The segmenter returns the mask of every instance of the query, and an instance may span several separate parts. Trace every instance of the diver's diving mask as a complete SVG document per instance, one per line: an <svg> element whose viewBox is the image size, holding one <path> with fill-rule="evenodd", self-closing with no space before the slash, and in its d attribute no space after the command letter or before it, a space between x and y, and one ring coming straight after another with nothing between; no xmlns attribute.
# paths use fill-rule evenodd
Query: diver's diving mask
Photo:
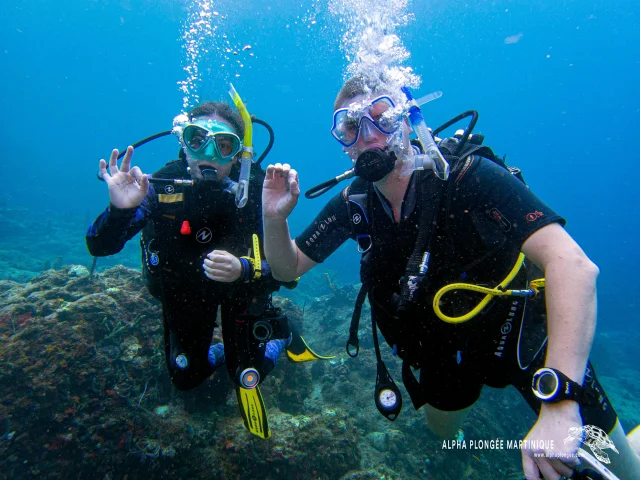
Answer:
<svg viewBox="0 0 640 480"><path fill-rule="evenodd" d="M221 122L214 120L208 119L206 120L196 120L192 123L186 124L181 128L181 142L189 155L196 160L208 161L215 162L221 165L225 165L231 162L234 158L242 149L242 143L239 137L231 130L229 126Z"/></svg>
<svg viewBox="0 0 640 480"><path fill-rule="evenodd" d="M333 117L333 124L331 132L338 142L345 147L350 147L357 142L362 130L369 129L371 125L381 133L387 135L391 135L400 127L404 114L404 110L396 107L392 99L388 96L380 96L369 102L356 102L350 105L346 108L342 108L335 111Z"/></svg>

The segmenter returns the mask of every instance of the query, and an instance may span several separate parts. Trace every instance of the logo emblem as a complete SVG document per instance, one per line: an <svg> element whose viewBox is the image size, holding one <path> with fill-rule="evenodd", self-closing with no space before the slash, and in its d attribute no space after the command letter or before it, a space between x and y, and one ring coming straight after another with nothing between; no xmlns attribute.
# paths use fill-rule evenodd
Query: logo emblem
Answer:
<svg viewBox="0 0 640 480"><path fill-rule="evenodd" d="M171 194L175 193L175 189L173 185L167 184L169 185L165 185L164 189L165 193L170 194Z"/></svg>
<svg viewBox="0 0 640 480"><path fill-rule="evenodd" d="M156 253L152 253L150 257L150 262L152 266L157 266L159 263L159 258L157 254Z"/></svg>
<svg viewBox="0 0 640 480"><path fill-rule="evenodd" d="M210 242L212 238L212 234L211 230L207 227L205 227L201 229L196 233L196 240L200 243L208 243Z"/></svg>
<svg viewBox="0 0 640 480"><path fill-rule="evenodd" d="M611 439L608 436L602 429L593 425L585 425L582 427L573 427L569 429L569 436L563 441L566 444L577 439L585 445L589 447L593 454L601 463L610 464L611 462L608 455L603 449L611 449L617 453L619 453Z"/></svg>
<svg viewBox="0 0 640 480"><path fill-rule="evenodd" d="M362 218L360 214L357 213L352 216L352 220L355 225L359 224L361 222Z"/></svg>
<svg viewBox="0 0 640 480"><path fill-rule="evenodd" d="M489 213L490 217L499 224L500 228L505 232L510 231L511 227L511 223L507 220L501 212L495 208L492 208Z"/></svg>
<svg viewBox="0 0 640 480"><path fill-rule="evenodd" d="M528 222L533 222L544 215L543 213L536 210L535 211L527 214L526 217L525 217Z"/></svg>
<svg viewBox="0 0 640 480"><path fill-rule="evenodd" d="M507 335L511 332L512 328L512 327L511 323L507 322L508 323L504 323L501 328L501 331L503 335Z"/></svg>
<svg viewBox="0 0 640 480"><path fill-rule="evenodd" d="M327 224L324 222L323 222L319 224L318 228L321 232L325 232L327 229Z"/></svg>

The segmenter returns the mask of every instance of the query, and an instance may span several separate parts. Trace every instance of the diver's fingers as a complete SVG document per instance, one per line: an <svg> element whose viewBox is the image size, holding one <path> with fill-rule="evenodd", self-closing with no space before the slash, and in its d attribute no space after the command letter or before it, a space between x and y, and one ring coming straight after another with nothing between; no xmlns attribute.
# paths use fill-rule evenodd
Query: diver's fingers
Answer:
<svg viewBox="0 0 640 480"><path fill-rule="evenodd" d="M120 170L120 171L125 172L129 172L130 170L130 164L133 153L134 150L132 146L128 146L121 165Z"/></svg>
<svg viewBox="0 0 640 480"><path fill-rule="evenodd" d="M223 281L223 277L214 273L213 271L205 269L205 276L210 279L216 281Z"/></svg>
<svg viewBox="0 0 640 480"><path fill-rule="evenodd" d="M549 458L543 456L541 457L536 457L535 460L542 476L546 480L558 480L562 477L556 470L551 463Z"/></svg>
<svg viewBox="0 0 640 480"><path fill-rule="evenodd" d="M212 268L213 262L205 259L204 268L204 272L206 277L212 280L222 282L226 282L228 283L236 280L237 276L235 278L233 275L232 269L225 266L222 267L218 265Z"/></svg>
<svg viewBox="0 0 640 480"><path fill-rule="evenodd" d="M213 251L208 254L207 253L207 258L215 262L221 262L225 260L229 260L230 254L227 252L223 250L213 250Z"/></svg>
<svg viewBox="0 0 640 480"><path fill-rule="evenodd" d="M298 174L296 170L292 169L290 169L288 173L288 182L291 194L297 197L300 193L299 182Z"/></svg>
<svg viewBox="0 0 640 480"><path fill-rule="evenodd" d="M271 178L275 179L282 178L283 176L283 165L280 163L275 163L277 164L273 165L272 176Z"/></svg>
<svg viewBox="0 0 640 480"><path fill-rule="evenodd" d="M568 463L576 463L574 462L569 462L574 459L567 459L568 461L562 461L566 459L559 458L549 458L548 460L550 464L556 472L560 475L569 478L573 475L573 468L568 465Z"/></svg>
<svg viewBox="0 0 640 480"><path fill-rule="evenodd" d="M270 180L274 178L275 169L275 165L271 164L270 163L267 167L265 176L265 180Z"/></svg>
<svg viewBox="0 0 640 480"><path fill-rule="evenodd" d="M142 182L144 176L141 171L139 167L135 166L130 171L130 177L134 180L140 185Z"/></svg>
<svg viewBox="0 0 640 480"><path fill-rule="evenodd" d="M523 471L525 475L525 480L538 480L540 477L540 473L538 467L536 463L532 457L528 452L523 450L522 453L522 457Z"/></svg>
<svg viewBox="0 0 640 480"><path fill-rule="evenodd" d="M114 175L118 173L117 158L119 154L119 153L118 149L114 149L111 154L109 164L109 171L110 175Z"/></svg>
<svg viewBox="0 0 640 480"><path fill-rule="evenodd" d="M146 196L148 192L150 183L149 184L149 179L147 175L142 175L142 180L140 183L140 187L142 192L144 196Z"/></svg>
<svg viewBox="0 0 640 480"><path fill-rule="evenodd" d="M205 270L223 272L227 272L231 271L232 267L231 262L225 261L215 261L208 259L204 259L203 264Z"/></svg>
<svg viewBox="0 0 640 480"><path fill-rule="evenodd" d="M103 159L101 159L99 163L99 170L101 178L104 180L111 177L107 171L106 169L107 165L107 162Z"/></svg>

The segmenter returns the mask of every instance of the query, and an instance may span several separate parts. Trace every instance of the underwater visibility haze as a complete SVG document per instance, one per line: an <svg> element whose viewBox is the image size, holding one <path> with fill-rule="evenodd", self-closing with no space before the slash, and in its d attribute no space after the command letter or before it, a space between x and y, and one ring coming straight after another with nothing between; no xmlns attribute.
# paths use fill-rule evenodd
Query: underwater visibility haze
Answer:
<svg viewBox="0 0 640 480"><path fill-rule="evenodd" d="M360 330L361 354L354 360L344 350L360 281L357 245L349 241L299 282L298 288L274 294L275 302L299 327L313 349L335 358L301 365L282 360L261 386L269 416L271 437L265 441L245 431L229 375L218 372L193 391L173 388L165 367L161 305L144 288L137 235L116 255L93 260L84 241L88 226L110 204L106 185L96 177L99 160L150 135L172 129L173 118L206 100L231 102L228 92L232 83L251 114L269 123L275 134L274 147L262 164L289 163L298 171L302 192L353 167L330 132L334 100L346 78L363 73L383 73L397 86L409 86L417 99L435 91L443 95L421 107L428 127L434 128L468 109L479 111L476 128L494 152L522 170L527 185L567 221L566 229L598 267L598 324L590 357L627 433L640 423L640 283L636 274L640 265L635 136L640 124L638 33L639 4L634 1L540 1L508 0L456 2L449 0L242 0L70 0L63 2L32 1L3 2L0 8L0 56L3 147L1 156L0 227L0 478L91 478L482 479L523 479L520 452L516 449L449 450L427 429L423 412L414 410L408 399L397 421L390 422L377 413L373 400L376 372L369 309L365 304ZM523 439L537 418L514 389L485 389L458 434L458 439ZM178 155L180 144L172 134L136 148L131 163L150 175ZM301 197L289 220L292 236L298 235L345 182L318 200ZM401 385L400 362L384 344L382 354L394 379ZM264 128L255 125L254 146L259 155L270 140Z"/></svg>

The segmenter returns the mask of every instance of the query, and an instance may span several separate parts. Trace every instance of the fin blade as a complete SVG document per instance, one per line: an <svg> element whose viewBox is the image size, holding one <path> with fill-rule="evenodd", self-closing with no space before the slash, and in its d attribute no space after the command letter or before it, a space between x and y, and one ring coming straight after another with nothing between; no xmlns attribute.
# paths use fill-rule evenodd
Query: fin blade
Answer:
<svg viewBox="0 0 640 480"><path fill-rule="evenodd" d="M252 389L247 389L237 386L236 391L240 412L245 428L251 433L261 438L266 439L270 437L271 433L269 428L266 408L259 387Z"/></svg>
<svg viewBox="0 0 640 480"><path fill-rule="evenodd" d="M294 335L291 344L286 349L287 356L290 361L297 363L318 360L326 360L334 358L336 356L322 356L313 351L307 344L303 337L299 335Z"/></svg>

